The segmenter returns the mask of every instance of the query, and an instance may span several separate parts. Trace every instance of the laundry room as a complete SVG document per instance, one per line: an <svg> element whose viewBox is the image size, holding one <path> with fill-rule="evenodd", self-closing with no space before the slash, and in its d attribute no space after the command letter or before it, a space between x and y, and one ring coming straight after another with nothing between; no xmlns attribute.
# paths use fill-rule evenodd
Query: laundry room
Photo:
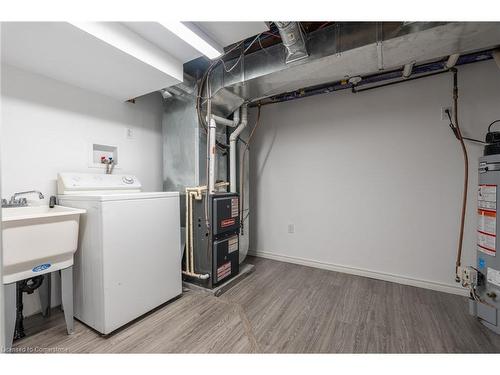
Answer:
<svg viewBox="0 0 500 375"><path fill-rule="evenodd" d="M1 77L0 115L1 239L0 349L9 361L18 353L99 354L223 354L274 354L279 364L285 354L421 354L483 354L500 353L500 264L496 251L498 186L500 174L500 19L451 16L440 12L414 20L408 15L345 18L332 9L303 18L298 14L258 12L248 19L186 12L174 18L133 14L138 7L131 5L132 15L86 18L63 13L58 17L0 17ZM304 365L316 357L292 357Z"/></svg>

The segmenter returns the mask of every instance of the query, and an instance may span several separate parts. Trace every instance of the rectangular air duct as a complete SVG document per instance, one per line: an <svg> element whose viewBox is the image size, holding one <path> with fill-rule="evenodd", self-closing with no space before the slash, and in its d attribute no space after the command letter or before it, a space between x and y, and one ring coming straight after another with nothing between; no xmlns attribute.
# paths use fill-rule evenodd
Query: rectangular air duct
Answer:
<svg viewBox="0 0 500 375"><path fill-rule="evenodd" d="M228 73L220 65L214 70L211 81L213 92L213 111L218 115L226 117L245 101L251 101L303 88L363 75L403 68L405 64L429 62L455 54L463 54L495 47L500 45L500 29L495 22L413 22L409 24L398 22L379 23L375 22L341 22L308 34L305 41L309 57L296 60L292 63L286 62L290 55L289 46L279 43L246 55L234 70ZM226 62L229 66L237 60Z"/></svg>

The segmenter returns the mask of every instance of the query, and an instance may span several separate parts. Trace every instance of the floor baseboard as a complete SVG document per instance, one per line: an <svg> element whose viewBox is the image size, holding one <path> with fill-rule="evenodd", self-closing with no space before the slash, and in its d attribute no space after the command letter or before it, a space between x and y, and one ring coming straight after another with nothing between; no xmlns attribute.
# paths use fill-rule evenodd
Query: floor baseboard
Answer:
<svg viewBox="0 0 500 375"><path fill-rule="evenodd" d="M352 267L345 266L319 261L273 253L264 251L249 251L248 255L270 259L285 262L333 271L361 276L376 279L407 285L443 292L465 296L468 296L468 291L464 288L458 286L410 278L398 275Z"/></svg>

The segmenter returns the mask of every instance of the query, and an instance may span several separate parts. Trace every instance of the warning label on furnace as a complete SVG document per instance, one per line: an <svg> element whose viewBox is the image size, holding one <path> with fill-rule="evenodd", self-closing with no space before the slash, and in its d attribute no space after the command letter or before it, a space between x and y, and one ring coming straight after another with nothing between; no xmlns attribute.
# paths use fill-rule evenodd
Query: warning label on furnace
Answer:
<svg viewBox="0 0 500 375"><path fill-rule="evenodd" d="M238 236L234 236L228 239L228 253L231 253L238 250Z"/></svg>
<svg viewBox="0 0 500 375"><path fill-rule="evenodd" d="M217 280L221 280L230 275L231 273L231 262L228 262L217 268Z"/></svg>
<svg viewBox="0 0 500 375"><path fill-rule="evenodd" d="M239 214L239 198L237 197L231 199L231 217L233 218L238 216Z"/></svg>
<svg viewBox="0 0 500 375"><path fill-rule="evenodd" d="M479 185L478 190L478 213L477 236L477 242L478 250L489 255L496 256L496 201L497 185Z"/></svg>

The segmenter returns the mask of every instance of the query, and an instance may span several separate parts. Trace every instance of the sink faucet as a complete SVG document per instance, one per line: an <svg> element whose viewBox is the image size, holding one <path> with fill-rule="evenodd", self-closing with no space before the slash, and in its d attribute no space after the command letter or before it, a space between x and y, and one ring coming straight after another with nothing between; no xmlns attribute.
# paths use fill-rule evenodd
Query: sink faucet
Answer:
<svg viewBox="0 0 500 375"><path fill-rule="evenodd" d="M17 192L12 195L12 196L8 202L6 199L2 199L2 207L24 207L28 205L27 200L26 198L21 198L17 199L18 196L30 194L38 194L39 199L44 199L44 195L39 191L33 190L29 190L31 191Z"/></svg>

